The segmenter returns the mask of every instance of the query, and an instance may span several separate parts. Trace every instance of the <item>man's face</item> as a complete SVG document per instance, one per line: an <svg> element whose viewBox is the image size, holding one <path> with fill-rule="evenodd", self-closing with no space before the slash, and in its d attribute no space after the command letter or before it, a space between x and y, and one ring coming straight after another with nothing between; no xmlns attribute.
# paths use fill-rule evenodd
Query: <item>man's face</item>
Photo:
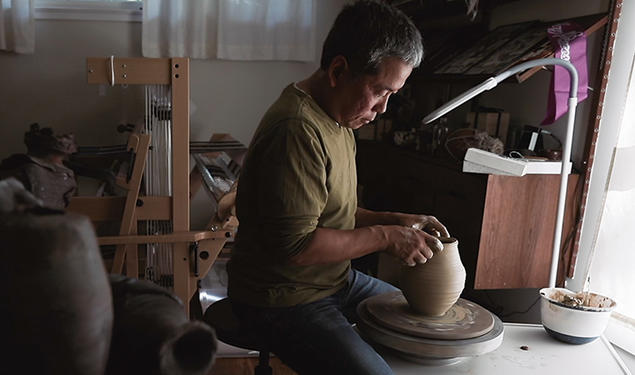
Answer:
<svg viewBox="0 0 635 375"><path fill-rule="evenodd" d="M401 88L412 71L412 66L398 58L385 58L380 65L376 75L362 75L355 77L348 75L348 79L343 80L338 94L337 111L335 118L341 125L349 128L356 129L374 120L377 114L385 113L389 97Z"/></svg>

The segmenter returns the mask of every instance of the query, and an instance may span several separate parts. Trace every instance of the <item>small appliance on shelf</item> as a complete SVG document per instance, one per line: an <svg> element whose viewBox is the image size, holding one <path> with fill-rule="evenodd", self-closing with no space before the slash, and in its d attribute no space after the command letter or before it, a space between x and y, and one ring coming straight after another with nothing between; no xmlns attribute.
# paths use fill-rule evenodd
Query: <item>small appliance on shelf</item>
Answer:
<svg viewBox="0 0 635 375"><path fill-rule="evenodd" d="M463 172L517 176L523 176L527 174L560 174L562 166L560 161L539 160L522 158L516 158L503 156L476 148L469 148L465 155L463 163ZM571 170L571 162L566 162L566 173L569 174Z"/></svg>

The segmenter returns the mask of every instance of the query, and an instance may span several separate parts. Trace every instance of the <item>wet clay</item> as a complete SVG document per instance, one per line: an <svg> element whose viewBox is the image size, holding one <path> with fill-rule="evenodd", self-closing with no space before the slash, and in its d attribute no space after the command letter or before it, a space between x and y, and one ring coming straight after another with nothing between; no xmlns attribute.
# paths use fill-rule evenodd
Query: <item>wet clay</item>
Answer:
<svg viewBox="0 0 635 375"><path fill-rule="evenodd" d="M401 269L399 285L411 309L420 314L431 316L443 316L457 301L465 285L466 272L461 262L458 249L458 240L450 237L440 237L443 247L443 251L435 253L426 263L417 265L413 267L405 266Z"/></svg>
<svg viewBox="0 0 635 375"><path fill-rule="evenodd" d="M609 298L590 292L567 293L563 291L557 290L549 297L557 302L569 307L577 308L577 307L600 308L607 308L612 306L613 300Z"/></svg>

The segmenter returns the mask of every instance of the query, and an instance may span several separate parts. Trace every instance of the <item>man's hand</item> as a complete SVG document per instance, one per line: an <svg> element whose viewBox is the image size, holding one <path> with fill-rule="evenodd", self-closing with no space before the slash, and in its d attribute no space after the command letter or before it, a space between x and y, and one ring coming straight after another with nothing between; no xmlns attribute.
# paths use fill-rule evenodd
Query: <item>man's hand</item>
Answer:
<svg viewBox="0 0 635 375"><path fill-rule="evenodd" d="M445 226L434 216L410 214L399 213L395 215L397 215L398 225L401 225L417 229L422 230L437 237L450 237L449 233Z"/></svg>
<svg viewBox="0 0 635 375"><path fill-rule="evenodd" d="M413 266L424 263L434 255L434 252L443 251L443 246L440 240L435 236L418 229L406 226L396 225L384 226L386 235L388 236L389 245L385 251L401 260L405 264L409 266Z"/></svg>
<svg viewBox="0 0 635 375"><path fill-rule="evenodd" d="M0 213L8 213L16 211L22 211L28 208L42 205L42 202L25 189L21 182L14 178L8 178L0 181Z"/></svg>
<svg viewBox="0 0 635 375"><path fill-rule="evenodd" d="M381 212L369 210L358 207L355 218L357 219L355 224L357 228L375 225L400 225L421 230L438 237L450 237L449 232L443 224L433 216L401 213L397 212Z"/></svg>

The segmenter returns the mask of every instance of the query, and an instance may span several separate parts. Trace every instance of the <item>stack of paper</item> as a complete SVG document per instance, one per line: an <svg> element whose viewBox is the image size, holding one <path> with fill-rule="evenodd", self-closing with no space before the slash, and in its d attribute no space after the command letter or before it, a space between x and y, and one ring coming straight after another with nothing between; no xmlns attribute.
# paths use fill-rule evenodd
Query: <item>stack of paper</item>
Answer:
<svg viewBox="0 0 635 375"><path fill-rule="evenodd" d="M502 156L476 148L469 148L466 153L463 164L463 171L473 173L495 174L515 176L523 176L527 174L560 174L562 165L560 161L543 161L506 157ZM570 173L572 163L568 162L566 168L566 174Z"/></svg>

